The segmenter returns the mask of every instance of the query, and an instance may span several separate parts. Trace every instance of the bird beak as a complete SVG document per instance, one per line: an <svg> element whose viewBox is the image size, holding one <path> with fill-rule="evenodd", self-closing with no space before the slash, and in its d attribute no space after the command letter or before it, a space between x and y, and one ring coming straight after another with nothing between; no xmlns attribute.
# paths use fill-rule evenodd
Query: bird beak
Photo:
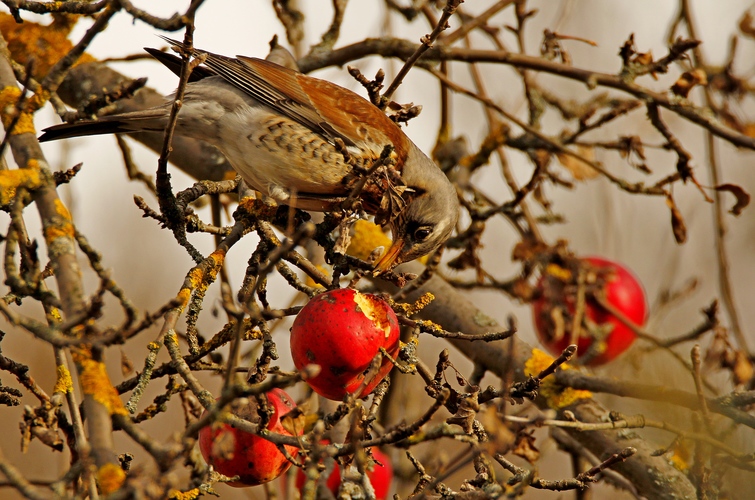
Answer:
<svg viewBox="0 0 755 500"><path fill-rule="evenodd" d="M393 242L386 252L385 252L380 260L375 266L374 275L379 275L389 270L397 264L397 260L400 253L404 246L403 238L400 238Z"/></svg>

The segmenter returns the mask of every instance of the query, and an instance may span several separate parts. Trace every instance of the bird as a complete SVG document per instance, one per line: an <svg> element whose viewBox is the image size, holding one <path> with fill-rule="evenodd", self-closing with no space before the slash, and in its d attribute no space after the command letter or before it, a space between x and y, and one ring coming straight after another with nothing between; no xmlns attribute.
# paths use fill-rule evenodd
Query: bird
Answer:
<svg viewBox="0 0 755 500"><path fill-rule="evenodd" d="M205 141L217 148L246 183L254 189L282 204L305 210L326 212L336 210L351 196L357 195L365 212L376 216L375 221L391 230L392 242L373 267L376 275L392 270L395 266L433 252L449 238L458 221L459 203L455 187L437 165L414 144L398 125L376 106L356 93L338 85L262 59L244 56L228 57L191 47L163 36L177 52L201 59L189 78L175 128L175 134ZM163 105L143 110L102 116L97 119L58 124L44 129L39 142L91 135L165 131L173 102L169 97ZM180 73L182 57L146 47L147 52L175 73ZM390 161L391 167L367 186L359 181L381 159Z"/></svg>

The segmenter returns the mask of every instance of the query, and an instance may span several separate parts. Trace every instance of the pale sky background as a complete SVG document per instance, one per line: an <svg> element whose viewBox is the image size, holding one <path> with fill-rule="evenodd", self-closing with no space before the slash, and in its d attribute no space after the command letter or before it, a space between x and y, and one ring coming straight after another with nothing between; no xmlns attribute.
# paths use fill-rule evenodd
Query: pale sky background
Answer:
<svg viewBox="0 0 755 500"><path fill-rule="evenodd" d="M696 292L679 306L651 319L650 331L662 337L685 334L701 321L698 311L718 296L711 206L703 201L694 185L676 186L674 194L688 225L688 242L681 247L674 242L664 198L640 197L621 192L601 179L575 185L574 191L547 189L556 211L566 216L567 224L542 228L547 239L568 238L572 249L583 255L600 255L627 264L644 283L651 305L662 289L679 287L694 277L701 282ZM154 221L143 218L131 199L137 193L155 208L157 202L136 182L127 182L120 153L112 137L96 137L43 145L52 168L67 168L83 160L84 167L73 183L61 190L78 227L105 256L105 265L141 311L153 311L176 294L192 262L186 253ZM612 73L620 69L618 50L631 32L641 52L651 50L656 57L666 55L667 26L677 11L677 2L650 0L627 2L597 0L555 1L532 1L529 6L541 9L528 28L527 52L536 56L544 28L597 41L598 48L575 42L565 42L575 66ZM265 56L270 38L277 34L285 44L285 34L267 1L209 1L197 12L195 45L220 54ZM753 287L755 280L755 219L752 206L738 218L727 216L728 244L734 290L741 321L751 345L755 345ZM742 0L722 2L692 1L706 58L717 65L725 61L730 36L750 2ZM438 125L438 84L422 70L413 70L394 99L424 105L423 113L406 127L407 134L425 151L432 149ZM144 46L164 46L152 28L120 12L88 50L98 59L139 53ZM67 455L54 455L35 442L26 458L18 453L16 426L22 411L21 407L0 409L0 421L9 423L1 442L4 452L32 477L53 477L66 467ZM338 46L385 34L385 15L381 2L354 0L349 5ZM2 351L36 367L33 375L44 388L51 391L55 372L48 348L23 332L5 338ZM482 253L486 267L500 279L510 278L518 268L509 261L515 234L501 218L490 223ZM503 324L508 314L517 316L522 339L536 346L529 308L492 292L468 292L478 306ZM669 367L667 355L643 358L641 375L635 375L629 359L603 369L603 373L687 386L689 376ZM509 68L483 67L489 93L494 100L525 118L520 82ZM720 145L723 181L742 185L749 193L755 193L754 154ZM488 130L479 106L463 96L454 97L454 135L464 134L474 148ZM696 172L703 185L709 185L702 129L687 125L672 113L662 110L662 117L696 159ZM156 62L114 63L116 70L133 77L149 76L148 85L167 95L175 89L176 77ZM317 42L330 23L332 12L330 0L299 1L307 17L305 48ZM238 286L257 239L249 234L227 257L232 284ZM652 131L641 109L618 122L621 134L638 134L657 145L663 139ZM474 182L503 202L510 197L494 164L476 174ZM585 99L585 86L540 74L536 78L564 97ZM218 286L211 287L199 326L209 336L223 324L223 315L215 319L209 310L218 305ZM648 166L654 171L650 183L672 172L677 157L669 153L649 152ZM393 15L391 28L396 36L416 41L429 30L422 21L409 25ZM185 9L188 1L133 2L153 14L166 16ZM125 350L139 370L155 329L132 340ZM598 160L617 175L634 180L643 179L615 155L598 153ZM328 68L314 74L365 94L344 68ZM372 58L354 63L370 78L382 66L391 80L399 63ZM294 296L281 280L273 277L269 289L272 304L284 308ZM148 174L154 175L156 155L131 140L136 163ZM752 72L753 40L740 40L737 72ZM520 184L528 180L532 166L521 154L509 152ZM657 83L645 76L638 83L657 89L669 88L680 72L676 66ZM282 368L292 368L287 351L287 324L277 332ZM221 486L224 498L262 498L262 489L231 490ZM120 381L118 347L108 350L113 380ZM197 234L190 238L203 253L212 250L212 237ZM50 109L37 114L37 129L58 121ZM194 182L173 168L174 190L184 189ZM470 13L481 12L494 2L469 0L463 6ZM462 65L452 65L452 75L469 87L470 82ZM427 362L433 364L442 344L427 342ZM489 22L496 27L512 22L511 8ZM547 132L558 130L559 118L551 111L544 122ZM39 240L36 216L31 209L26 212L31 231ZM117 324L122 320L113 306L102 324ZM82 20L70 38L76 42L91 22ZM166 385L161 378L142 402L146 403ZM93 274L87 272L86 281L89 293L97 288ZM472 40L478 48L491 48L486 39L477 36ZM211 391L220 387L218 378L206 378ZM556 493L532 493L531 498L556 498ZM0 374L3 383L16 383L9 374ZM0 214L3 233L7 227L7 215ZM663 434L661 443L670 443L670 437ZM126 439L117 444L134 448ZM565 475L555 469L555 480ZM546 445L545 451L562 457ZM617 407L627 402L610 400ZM25 20L36 17L23 12ZM209 221L208 210L200 213ZM26 405L37 401L24 398Z"/></svg>

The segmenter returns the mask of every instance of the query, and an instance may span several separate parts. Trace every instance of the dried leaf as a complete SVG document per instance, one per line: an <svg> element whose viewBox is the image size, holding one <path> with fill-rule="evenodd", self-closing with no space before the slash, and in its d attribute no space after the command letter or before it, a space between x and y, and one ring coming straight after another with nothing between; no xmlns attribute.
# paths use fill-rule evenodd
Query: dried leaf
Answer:
<svg viewBox="0 0 755 500"><path fill-rule="evenodd" d="M556 155L559 161L572 175L575 180L589 180L598 177L599 173L586 162L571 155L563 153L557 153ZM578 145L575 152L580 156L590 161L594 161L595 157L595 151L593 147L589 146L580 146Z"/></svg>
<svg viewBox="0 0 755 500"><path fill-rule="evenodd" d="M481 408L477 400L478 392L476 391L472 393L463 395L460 399L457 410L453 416L447 419L447 423L452 425L455 424L461 426L467 434L471 434L474 429L474 423L477 412Z"/></svg>
<svg viewBox="0 0 755 500"><path fill-rule="evenodd" d="M535 464L539 458L539 451L535 444L535 439L532 433L534 432L521 431L517 436L517 440L514 449L511 451L516 455L523 458L532 464Z"/></svg>
<svg viewBox="0 0 755 500"><path fill-rule="evenodd" d="M676 95L681 96L686 98L693 87L697 85L707 85L708 81L706 72L702 68L697 68L691 71L684 72L677 80L671 88L671 91Z"/></svg>
<svg viewBox="0 0 755 500"><path fill-rule="evenodd" d="M674 236L678 244L682 244L686 242L687 236L687 230L681 213L677 207L671 195L667 195L667 200L666 198L667 205L670 209L671 213L671 222Z"/></svg>
<svg viewBox="0 0 755 500"><path fill-rule="evenodd" d="M742 34L751 38L755 38L755 25L753 25L753 15L748 11L746 11L739 23L739 28Z"/></svg>
<svg viewBox="0 0 755 500"><path fill-rule="evenodd" d="M502 419L498 416L496 408L492 405L487 405L484 410L478 414L478 419L485 429L488 438L488 442L483 443L491 456L497 453L506 453L511 449L515 442L515 435Z"/></svg>
<svg viewBox="0 0 755 500"><path fill-rule="evenodd" d="M517 261L526 262L532 260L539 254L545 252L548 248L547 244L531 239L525 239L516 243L512 251L512 260Z"/></svg>
<svg viewBox="0 0 755 500"><path fill-rule="evenodd" d="M129 376L129 375L134 372L134 366L132 361L128 357L125 352L121 348L121 355L120 364L123 377Z"/></svg>
<svg viewBox="0 0 755 500"><path fill-rule="evenodd" d="M749 205L751 197L741 186L730 184L723 184L715 187L716 191L726 191L732 193L736 199L736 204L728 211L735 216L739 216L745 208Z"/></svg>
<svg viewBox="0 0 755 500"><path fill-rule="evenodd" d="M302 432L307 433L312 429L319 419L317 413L304 414L303 412L297 411L299 407L297 407L287 413L281 420L281 424L286 431L293 435L300 435Z"/></svg>

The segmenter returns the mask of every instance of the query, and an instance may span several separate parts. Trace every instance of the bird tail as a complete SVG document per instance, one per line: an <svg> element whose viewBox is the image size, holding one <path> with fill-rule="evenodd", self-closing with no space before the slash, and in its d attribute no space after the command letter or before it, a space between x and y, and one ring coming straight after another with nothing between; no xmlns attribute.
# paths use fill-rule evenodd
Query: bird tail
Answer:
<svg viewBox="0 0 755 500"><path fill-rule="evenodd" d="M98 120L91 120L60 124L49 127L43 130L43 134L39 137L39 142L45 142L75 137L123 133L146 132L159 132L165 129L168 119L168 114L165 108L154 108L146 110L138 111L103 117Z"/></svg>

